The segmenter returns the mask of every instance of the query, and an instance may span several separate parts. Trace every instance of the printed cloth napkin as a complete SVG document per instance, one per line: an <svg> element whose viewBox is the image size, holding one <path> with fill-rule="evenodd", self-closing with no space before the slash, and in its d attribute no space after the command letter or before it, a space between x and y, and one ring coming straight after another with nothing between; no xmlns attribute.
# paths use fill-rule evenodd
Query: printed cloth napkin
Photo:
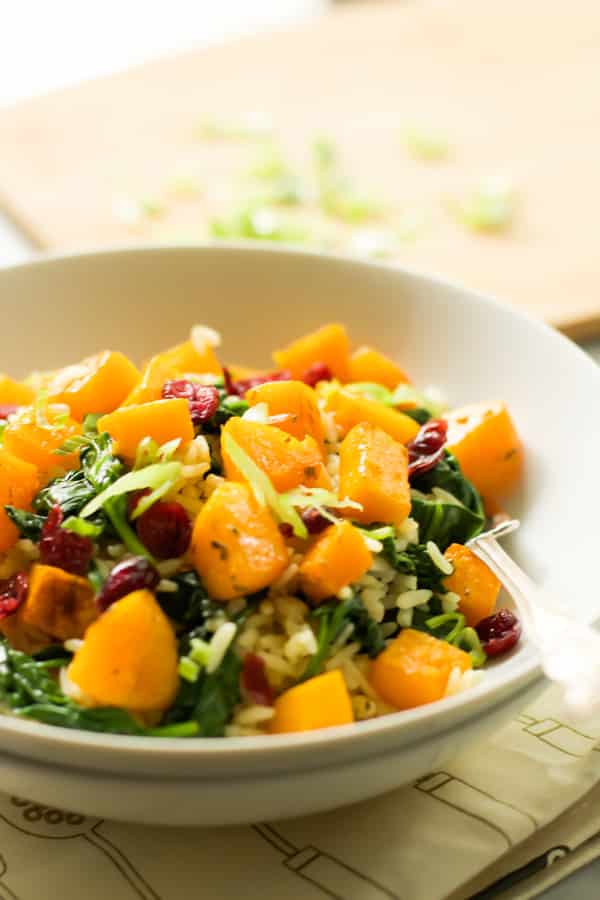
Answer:
<svg viewBox="0 0 600 900"><path fill-rule="evenodd" d="M479 743L443 770L432 772L411 786L346 809L290 821L224 829L144 827L88 818L15 797L0 797L0 900L81 900L179 900L185 898L264 900L460 900L464 898L530 898L600 853L600 717L583 728L566 720L556 692L550 688L535 705L490 739Z"/></svg>

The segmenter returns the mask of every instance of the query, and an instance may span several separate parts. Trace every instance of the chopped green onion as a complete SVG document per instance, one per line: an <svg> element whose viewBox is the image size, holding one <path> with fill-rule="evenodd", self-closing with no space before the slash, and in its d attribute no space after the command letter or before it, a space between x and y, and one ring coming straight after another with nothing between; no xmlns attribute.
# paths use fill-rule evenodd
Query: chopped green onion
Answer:
<svg viewBox="0 0 600 900"><path fill-rule="evenodd" d="M220 239L237 239L262 240L286 243L299 243L307 241L309 237L309 233L307 229L295 222L284 219L280 214L266 206L255 206L251 204L244 207L236 213L229 219L213 219L210 225L210 232L213 238Z"/></svg>
<svg viewBox="0 0 600 900"><path fill-rule="evenodd" d="M191 649L189 655L190 659L200 667L206 667L210 656L211 651L210 644L198 638L191 638Z"/></svg>
<svg viewBox="0 0 600 900"><path fill-rule="evenodd" d="M193 660L186 656L182 656L179 661L178 671L180 678L187 682L194 683L197 681L200 673L200 668Z"/></svg>
<svg viewBox="0 0 600 900"><path fill-rule="evenodd" d="M249 403L242 398L236 395L227 395L222 402L222 406L227 410L237 415L241 415L249 409Z"/></svg>
<svg viewBox="0 0 600 900"><path fill-rule="evenodd" d="M182 467L180 462L171 462L167 463L159 463L125 474L85 505L79 514L83 518L87 518L102 508L108 500L132 492L149 488L156 492L168 484L170 488L175 485L181 476Z"/></svg>
<svg viewBox="0 0 600 900"><path fill-rule="evenodd" d="M487 660L487 656L481 644L480 639L475 629L471 627L465 627L460 633L454 641L455 646L468 651L471 657L474 668L481 668Z"/></svg>
<svg viewBox="0 0 600 900"><path fill-rule="evenodd" d="M469 229L476 232L497 232L507 230L513 221L515 208L515 193L512 184L506 179L499 176L485 178L469 193L461 199L453 199L448 203L450 211L459 222Z"/></svg>
<svg viewBox="0 0 600 900"><path fill-rule="evenodd" d="M103 508L105 513L111 524L123 543L132 555L137 556L143 556L151 562L155 564L155 560L145 546L139 539L136 533L129 524L126 517L126 499L124 495L121 496L108 499L104 504Z"/></svg>
<svg viewBox="0 0 600 900"><path fill-rule="evenodd" d="M383 526L369 529L367 528L359 528L360 531L366 536L374 540L383 541L389 538L395 538L396 534L394 526Z"/></svg>
<svg viewBox="0 0 600 900"><path fill-rule="evenodd" d="M295 535L300 538L306 538L308 534L306 527L292 504L282 495L277 492L269 478L246 453L229 434L223 434L222 439L223 448L237 468L248 482L251 489L258 503L263 506L268 506L278 522L290 524Z"/></svg>
<svg viewBox="0 0 600 900"><path fill-rule="evenodd" d="M198 139L209 140L253 141L267 139L272 135L273 129L272 122L264 115L257 113L252 113L241 117L237 120L227 121L206 117L198 121L194 129L194 134Z"/></svg>
<svg viewBox="0 0 600 900"><path fill-rule="evenodd" d="M445 405L436 400L424 393L419 391L409 384L401 384L396 387L391 396L391 405L395 406L410 405L414 404L419 408L427 410L434 418L440 417L446 409Z"/></svg>
<svg viewBox="0 0 600 900"><path fill-rule="evenodd" d="M449 154L449 145L447 140L440 134L430 129L412 127L405 130L402 136L403 142L407 150L413 158L424 161L439 161L445 159Z"/></svg>
<svg viewBox="0 0 600 900"><path fill-rule="evenodd" d="M98 430L97 425L99 420L104 415L101 413L89 413L84 417L83 422L83 428L84 434L89 435L96 434Z"/></svg>
<svg viewBox="0 0 600 900"><path fill-rule="evenodd" d="M199 723L195 721L185 721L187 722L176 723L147 729L145 733L149 736L154 737L192 737L198 734L200 729Z"/></svg>
<svg viewBox="0 0 600 900"><path fill-rule="evenodd" d="M457 612L451 612L432 617L426 620L425 625L432 630L436 630L447 625L454 623L450 631L442 638L449 643L453 643L465 629L465 616Z"/></svg>
<svg viewBox="0 0 600 900"><path fill-rule="evenodd" d="M324 214L351 224L357 224L378 218L382 215L382 207L377 201L357 191L346 178L337 178L321 185L319 195L319 204Z"/></svg>
<svg viewBox="0 0 600 900"><path fill-rule="evenodd" d="M394 400L392 392L379 383L359 382L346 384L345 388L352 393L367 397L367 398L383 404L387 406L394 406Z"/></svg>
<svg viewBox="0 0 600 900"><path fill-rule="evenodd" d="M70 516L63 522L61 527L82 537L88 537L93 539L98 537L103 533L104 529L102 525L97 525L82 518L77 516Z"/></svg>
<svg viewBox="0 0 600 900"><path fill-rule="evenodd" d="M313 155L316 171L319 176L328 175L337 166L339 156L337 148L333 140L324 136L320 136L313 142Z"/></svg>

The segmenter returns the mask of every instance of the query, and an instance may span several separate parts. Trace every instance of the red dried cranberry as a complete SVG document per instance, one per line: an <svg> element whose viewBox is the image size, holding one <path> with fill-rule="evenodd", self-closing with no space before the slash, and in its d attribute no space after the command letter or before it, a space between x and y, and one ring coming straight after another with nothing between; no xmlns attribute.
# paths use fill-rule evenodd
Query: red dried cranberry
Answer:
<svg viewBox="0 0 600 900"><path fill-rule="evenodd" d="M181 380L172 380L165 383L162 389L162 398L167 399L188 399L191 417L194 425L201 425L213 417L219 406L219 393L214 385L202 385L183 379Z"/></svg>
<svg viewBox="0 0 600 900"><path fill-rule="evenodd" d="M316 534L320 533L332 524L319 510L313 507L302 509L301 516L309 534Z"/></svg>
<svg viewBox="0 0 600 900"><path fill-rule="evenodd" d="M93 543L90 538L78 535L62 528L63 514L59 505L55 505L51 510L43 527L39 544L40 560L43 564L60 568L72 574L83 576L87 574L94 549Z"/></svg>
<svg viewBox="0 0 600 900"><path fill-rule="evenodd" d="M311 387L315 387L319 382L332 380L333 375L328 365L323 362L315 362L306 370L302 376L302 381Z"/></svg>
<svg viewBox="0 0 600 900"><path fill-rule="evenodd" d="M155 503L136 520L136 530L141 541L148 549L152 555L159 559L167 559L182 556L187 550L190 542L192 529L189 516L181 504L174 502L166 502L160 501Z"/></svg>
<svg viewBox="0 0 600 900"><path fill-rule="evenodd" d="M510 609L503 608L490 616L483 619L475 626L484 650L488 656L497 656L505 653L517 643L521 634L521 626L519 621Z"/></svg>
<svg viewBox="0 0 600 900"><path fill-rule="evenodd" d="M244 397L247 391L264 383L275 381L284 381L291 380L291 372L288 370L281 370L253 376L246 378L233 381L228 370L224 368L225 378L225 386L228 394Z"/></svg>
<svg viewBox="0 0 600 900"><path fill-rule="evenodd" d="M12 615L26 599L29 584L28 577L26 573L21 572L9 578L0 581L0 620Z"/></svg>
<svg viewBox="0 0 600 900"><path fill-rule="evenodd" d="M154 590L158 586L160 579L159 573L149 560L141 556L125 560L114 567L104 584L96 602L100 611L105 611L110 605L131 592L144 589Z"/></svg>
<svg viewBox="0 0 600 900"><path fill-rule="evenodd" d="M292 525L286 522L283 522L278 525L280 533L286 538L292 538L294 533Z"/></svg>
<svg viewBox="0 0 600 900"><path fill-rule="evenodd" d="M0 404L0 419L5 420L11 415L13 415L20 407L15 404Z"/></svg>
<svg viewBox="0 0 600 900"><path fill-rule="evenodd" d="M261 705L269 706L273 705L274 694L266 675L264 660L256 654L249 653L244 657L243 668L241 678L241 684L244 691L248 697L253 703Z"/></svg>
<svg viewBox="0 0 600 900"><path fill-rule="evenodd" d="M433 419L423 425L414 439L407 446L409 457L409 465L408 470L409 478L413 478L431 470L440 460L444 453L444 445L446 441L448 425L447 421L443 419Z"/></svg>

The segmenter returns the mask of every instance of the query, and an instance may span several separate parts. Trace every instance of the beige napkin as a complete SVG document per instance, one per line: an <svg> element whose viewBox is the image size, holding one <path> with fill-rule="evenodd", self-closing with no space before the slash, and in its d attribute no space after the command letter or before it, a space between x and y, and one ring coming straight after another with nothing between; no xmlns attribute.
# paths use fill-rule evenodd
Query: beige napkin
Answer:
<svg viewBox="0 0 600 900"><path fill-rule="evenodd" d="M0 900L38 900L42 898L101 900L178 900L182 898L243 898L247 900L387 900L456 900L483 892L480 897L530 898L600 853L600 721L577 727L556 712L561 707L552 688L535 705L493 737L472 747L446 769L431 773L412 786L347 809L282 823L220 829L176 829L143 827L83 817L16 798L0 797Z"/></svg>

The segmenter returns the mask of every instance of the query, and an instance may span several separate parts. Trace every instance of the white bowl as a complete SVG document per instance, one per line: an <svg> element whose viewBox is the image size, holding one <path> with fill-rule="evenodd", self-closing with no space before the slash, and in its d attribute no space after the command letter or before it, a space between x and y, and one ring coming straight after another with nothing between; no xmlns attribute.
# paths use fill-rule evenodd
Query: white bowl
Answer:
<svg viewBox="0 0 600 900"><path fill-rule="evenodd" d="M124 350L138 360L181 339L192 323L207 323L222 331L224 360L268 366L272 349L330 319L345 321L355 342L371 343L395 357L419 385L440 385L453 404L501 397L509 404L527 448L527 483L511 508L524 522L510 548L533 576L571 600L574 615L591 621L599 613L600 599L595 594L598 536L600 428L594 417L600 395L600 370L575 346L550 329L505 306L452 285L400 269L299 252L232 246L120 250L44 260L0 271L0 302L2 310L2 369L14 374L59 366L106 347ZM0 715L0 789L91 815L151 823L186 824L227 824L303 815L361 800L415 780L523 708L543 685L533 651L524 640L516 652L487 669L481 686L451 699L359 724L294 735L229 739L146 739L69 731Z"/></svg>

